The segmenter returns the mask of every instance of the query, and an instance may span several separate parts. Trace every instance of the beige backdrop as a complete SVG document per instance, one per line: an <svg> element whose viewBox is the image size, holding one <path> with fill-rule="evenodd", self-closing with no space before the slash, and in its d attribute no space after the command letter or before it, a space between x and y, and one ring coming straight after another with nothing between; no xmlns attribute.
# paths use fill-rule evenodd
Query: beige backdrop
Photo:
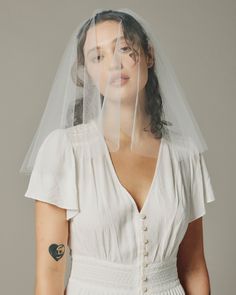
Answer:
<svg viewBox="0 0 236 295"><path fill-rule="evenodd" d="M209 149L205 156L216 197L216 201L207 205L207 213L204 219L204 230L205 252L211 281L212 295L235 294L236 262L235 208L236 202L234 187L235 181L236 123L235 119L236 67L236 33L236 0L202 0L122 1L100 1L61 1L57 0L21 1L12 0L10 1L0 1L0 40L1 106L0 111L1 125L1 186L1 201L0 284L0 294L33 294L35 261L34 224L34 202L23 197L28 183L28 178L18 173L20 166L41 118L58 63L69 37L76 26L96 8L130 8L142 16L154 26L173 65L195 115L205 136Z"/></svg>

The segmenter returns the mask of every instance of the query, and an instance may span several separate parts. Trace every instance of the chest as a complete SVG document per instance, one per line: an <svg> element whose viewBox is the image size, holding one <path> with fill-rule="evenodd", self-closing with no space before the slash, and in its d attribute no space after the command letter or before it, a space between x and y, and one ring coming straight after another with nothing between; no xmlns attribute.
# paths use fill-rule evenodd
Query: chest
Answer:
<svg viewBox="0 0 236 295"><path fill-rule="evenodd" d="M185 195L189 195L182 183L182 179L178 163L170 153L165 144L158 148L158 158L145 157L126 154L121 155L117 152L112 152L101 154L97 152L97 146L89 151L84 148L83 153L77 154L79 160L76 162L78 166L78 190L79 202L81 213L77 215L78 222L77 227L80 223L80 231L86 227L86 232L94 229L99 230L106 229L106 232L110 230L109 225L115 226L121 232L128 230L133 223L129 224L131 217L137 219L138 213L148 215L153 228L156 232L169 224L178 223L183 218L186 211L186 205Z"/></svg>
<svg viewBox="0 0 236 295"><path fill-rule="evenodd" d="M115 177L117 181L117 184L121 186L135 202L139 211L141 211L149 192L153 182L156 175L157 165L157 159L155 158L146 157L134 155L135 154L110 153L110 160Z"/></svg>

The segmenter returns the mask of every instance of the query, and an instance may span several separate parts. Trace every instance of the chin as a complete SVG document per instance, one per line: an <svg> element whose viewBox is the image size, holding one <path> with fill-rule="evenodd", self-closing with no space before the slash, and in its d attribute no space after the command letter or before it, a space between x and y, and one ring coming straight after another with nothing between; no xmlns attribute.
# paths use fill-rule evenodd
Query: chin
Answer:
<svg viewBox="0 0 236 295"><path fill-rule="evenodd" d="M110 101L115 101L121 99L121 102L124 103L135 103L137 94L137 91L136 91L134 86L129 85L124 85L123 87L115 88L110 88L108 92L106 94L108 98L109 96Z"/></svg>

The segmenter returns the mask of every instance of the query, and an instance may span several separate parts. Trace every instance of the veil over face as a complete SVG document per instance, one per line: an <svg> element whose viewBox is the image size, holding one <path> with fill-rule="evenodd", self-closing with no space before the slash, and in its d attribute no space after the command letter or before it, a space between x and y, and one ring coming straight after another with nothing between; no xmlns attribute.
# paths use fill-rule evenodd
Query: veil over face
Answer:
<svg viewBox="0 0 236 295"><path fill-rule="evenodd" d="M92 16L81 23L74 31L62 57L41 121L28 152L21 167L21 172L31 173L39 147L47 135L56 128L72 128L76 125L83 124L93 124L105 139L110 151L115 152L124 148L138 155L157 158L160 138L164 137L173 143L185 144L186 140L192 144L199 153L206 150L207 146L173 70L160 45L160 40L144 19L129 9L108 10L100 9L94 11Z"/></svg>
<svg viewBox="0 0 236 295"><path fill-rule="evenodd" d="M84 69L87 73L86 86L91 90L91 83L95 84L96 89L99 95L103 97L103 104L96 120L107 141L112 151L116 151L120 149L122 139L129 142L130 150L143 153L145 147L147 155L150 155L150 147L156 148L147 141L144 131L144 127L151 121L150 117L145 110L145 102L147 98L145 87L148 79L148 66L150 66L149 56L145 54L140 44L136 42L132 45L130 40L126 40L122 25L122 21L105 21L96 23L95 19L87 31L83 49L84 59ZM138 150L141 146L141 138L143 141L142 146L143 150ZM149 136L153 134L149 130ZM152 154L155 155L154 149Z"/></svg>

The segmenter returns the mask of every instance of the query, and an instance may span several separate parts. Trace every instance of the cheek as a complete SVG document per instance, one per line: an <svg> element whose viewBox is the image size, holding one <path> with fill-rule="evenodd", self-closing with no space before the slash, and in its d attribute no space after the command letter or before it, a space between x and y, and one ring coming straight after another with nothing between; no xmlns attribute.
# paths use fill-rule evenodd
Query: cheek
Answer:
<svg viewBox="0 0 236 295"><path fill-rule="evenodd" d="M144 69L144 70L140 72L139 88L142 89L144 88L147 82L148 78L148 73L147 69Z"/></svg>
<svg viewBox="0 0 236 295"><path fill-rule="evenodd" d="M136 86L139 78L139 85L141 86L145 86L146 83L148 78L148 68L145 59L143 55L137 56L136 57L136 62L135 59L131 56L133 55L126 55L122 60L124 68L126 69L132 78L133 81L136 82Z"/></svg>
<svg viewBox="0 0 236 295"><path fill-rule="evenodd" d="M87 71L90 78L95 86L102 92L105 86L106 82L106 73L103 71L102 71L100 67L96 66L87 66Z"/></svg>
<svg viewBox="0 0 236 295"><path fill-rule="evenodd" d="M132 80L136 86L138 82L139 88L138 86L139 90L142 90L145 86L147 82L148 78L148 69L145 63L140 63L139 67L138 65L130 69L130 72L129 72L132 78Z"/></svg>
<svg viewBox="0 0 236 295"><path fill-rule="evenodd" d="M140 73L140 80L139 85L140 83L140 89L143 89L145 86L147 82L148 78L148 69L145 59L142 57L140 61L140 67L139 65Z"/></svg>

